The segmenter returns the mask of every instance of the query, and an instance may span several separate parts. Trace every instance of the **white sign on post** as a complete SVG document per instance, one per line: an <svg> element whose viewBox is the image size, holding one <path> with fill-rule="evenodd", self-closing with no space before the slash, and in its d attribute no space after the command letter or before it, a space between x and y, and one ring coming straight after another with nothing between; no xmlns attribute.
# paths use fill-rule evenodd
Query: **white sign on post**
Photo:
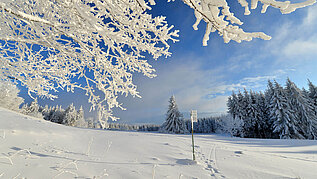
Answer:
<svg viewBox="0 0 317 179"><path fill-rule="evenodd" d="M192 123L193 122L197 122L197 110L191 110L190 115Z"/></svg>

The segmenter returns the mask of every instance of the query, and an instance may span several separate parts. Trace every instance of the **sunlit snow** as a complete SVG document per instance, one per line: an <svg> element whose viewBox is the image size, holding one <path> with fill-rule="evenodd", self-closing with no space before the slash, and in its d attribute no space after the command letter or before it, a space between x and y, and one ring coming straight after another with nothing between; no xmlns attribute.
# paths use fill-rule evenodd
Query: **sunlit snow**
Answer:
<svg viewBox="0 0 317 179"><path fill-rule="evenodd" d="M65 126L26 116L0 108L0 178L109 178L113 179L120 178L184 178L232 178L236 179L257 178L317 178L317 141L303 140L278 140L256 139L243 139L217 135L195 135L195 145L197 163L191 161L191 135L180 135L153 133L110 131L74 128Z"/></svg>

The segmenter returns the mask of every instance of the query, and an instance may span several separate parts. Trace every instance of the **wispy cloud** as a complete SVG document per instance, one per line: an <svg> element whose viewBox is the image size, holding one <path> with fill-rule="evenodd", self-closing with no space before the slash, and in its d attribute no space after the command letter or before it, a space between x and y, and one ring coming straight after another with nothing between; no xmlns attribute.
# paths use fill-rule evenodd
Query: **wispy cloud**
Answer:
<svg viewBox="0 0 317 179"><path fill-rule="evenodd" d="M153 79L145 79L142 77L138 77L140 82L138 85L142 99L122 98L121 100L129 110L125 111L118 111L119 117L121 117L121 121L130 121L132 116L135 118L131 121L140 123L149 122L154 122L159 123L163 122L168 105L168 100L171 95L175 95L179 109L183 112L187 112L192 109L196 109L200 112L204 112L210 114L217 114L226 112L227 108L226 104L228 97L232 91L236 91L243 88L250 89L263 89L266 85L268 79L273 79L279 77L276 75L271 75L251 77L247 77L230 84L226 82L224 74L227 71L221 67L213 69L205 69L203 65L198 61L185 60L180 61L170 61L161 65L158 69L158 76Z"/></svg>
<svg viewBox="0 0 317 179"><path fill-rule="evenodd" d="M306 59L311 59L312 55L317 55L317 30L316 32L317 24L317 6L315 5L308 8L308 11L305 11L306 13L303 18L292 19L284 20L279 26L275 28L275 33L273 34L273 38L263 50L270 54L274 54L279 59L279 63L282 63L286 61L296 61Z"/></svg>
<svg viewBox="0 0 317 179"><path fill-rule="evenodd" d="M304 26L309 27L313 26L317 24L317 7L316 5L314 6L309 7L307 15L304 19L303 23L301 24Z"/></svg>
<svg viewBox="0 0 317 179"><path fill-rule="evenodd" d="M305 55L306 56L317 55L317 36L313 36L308 39L300 39L292 41L285 45L285 46L282 52L283 52L282 54L289 58L290 57L296 57Z"/></svg>

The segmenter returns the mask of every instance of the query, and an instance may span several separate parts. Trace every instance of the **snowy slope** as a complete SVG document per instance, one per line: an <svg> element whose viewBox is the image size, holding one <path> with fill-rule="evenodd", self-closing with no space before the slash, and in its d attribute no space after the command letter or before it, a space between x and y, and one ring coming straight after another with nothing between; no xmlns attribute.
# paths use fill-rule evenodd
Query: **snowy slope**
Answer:
<svg viewBox="0 0 317 179"><path fill-rule="evenodd" d="M268 140L232 138L218 135L195 135L197 164L191 163L191 135L175 135L151 133L109 131L73 128L52 123L46 121L25 116L0 108L0 178L29 178L33 179L54 178L109 178L113 179L168 178L176 179L181 178L231 178L235 179L256 178L293 178L312 179L317 178L317 142L305 140Z"/></svg>

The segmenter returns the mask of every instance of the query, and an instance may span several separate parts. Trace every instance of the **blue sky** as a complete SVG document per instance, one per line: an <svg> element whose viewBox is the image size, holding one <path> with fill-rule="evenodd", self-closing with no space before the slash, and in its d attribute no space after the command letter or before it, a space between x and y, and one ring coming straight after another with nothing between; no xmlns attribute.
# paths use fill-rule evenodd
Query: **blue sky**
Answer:
<svg viewBox="0 0 317 179"><path fill-rule="evenodd" d="M187 113L192 109L197 109L200 117L219 114L226 112L226 101L232 90L236 91L245 88L258 91L265 89L268 79L275 79L284 86L287 76L300 87L307 87L307 78L317 85L317 29L317 6L300 9L288 15L283 15L276 9L269 7L266 14L260 14L261 7L251 11L251 15L243 16L244 9L235 1L229 3L231 6L230 10L245 24L241 26L247 32L261 31L273 37L270 41L256 39L250 42L243 42L239 44L233 41L228 44L224 43L222 38L216 33L212 33L207 47L202 46L205 25L202 21L197 32L191 27L195 21L193 10L180 1L168 3L164 0L162 1L156 0L157 4L151 12L156 16L161 15L167 16L167 21L180 31L179 42L171 45L172 57L155 60L149 58L149 63L155 67L158 76L153 79L149 79L140 74L135 74L134 81L142 98L123 97L119 99L127 109L126 111L115 110L115 114L121 118L119 122L130 123L152 123L161 124L164 120L164 115L167 110L169 97L175 95L177 103L181 112ZM74 101L76 106L82 105L88 109L87 98L78 90L73 94L62 92L59 99L53 101L41 100L40 103L52 105L61 104L65 106Z"/></svg>

